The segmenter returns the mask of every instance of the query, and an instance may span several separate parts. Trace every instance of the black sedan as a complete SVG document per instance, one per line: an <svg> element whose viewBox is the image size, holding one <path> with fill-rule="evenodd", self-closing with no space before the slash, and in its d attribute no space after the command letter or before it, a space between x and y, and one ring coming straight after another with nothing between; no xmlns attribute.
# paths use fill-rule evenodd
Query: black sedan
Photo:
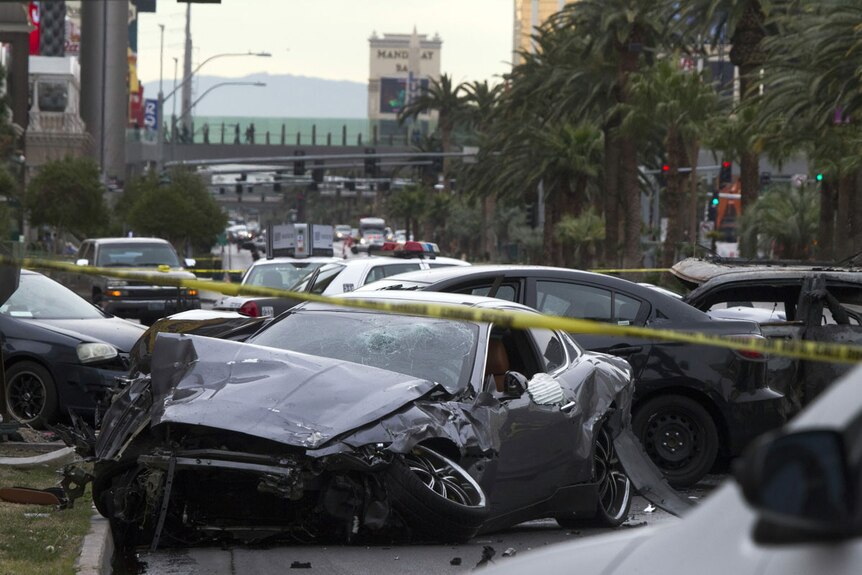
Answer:
<svg viewBox="0 0 862 575"><path fill-rule="evenodd" d="M107 314L58 283L39 273L21 270L19 287L0 307L0 338L2 342L2 358L5 375L5 402L10 415L19 421L39 427L56 422L66 411L93 412L98 402L104 399L114 385L114 380L128 369L128 353L145 329L141 326Z"/></svg>
<svg viewBox="0 0 862 575"><path fill-rule="evenodd" d="M720 454L736 456L751 439L766 431L779 426L787 419L789 406L783 395L767 386L766 359L758 354L742 353L714 347L591 334L576 334L577 341L586 348L623 357L631 364L636 385L633 413L633 428L649 454L674 486L686 486L695 483L710 471ZM738 336L761 337L760 327L754 322L713 320L701 311L659 291L618 278L582 271L536 266L485 266L468 268L450 268L400 274L368 285L358 290L426 290L490 296L527 305L547 314L612 323Z"/></svg>
<svg viewBox="0 0 862 575"><path fill-rule="evenodd" d="M100 512L111 519L115 542L122 547L192 544L231 538L247 542L296 538L300 540L366 540L370 538L456 541L538 517L553 517L564 527L584 519L615 527L626 519L634 489L627 470L642 478L652 473L646 457L631 456L636 442L628 431L633 390L628 363L618 358L584 351L567 334L541 329L519 331L485 323L413 317L306 302L275 319L242 343L187 333L193 323L182 315L155 324L135 353L133 364L141 368L111 405L90 456L95 459L94 499ZM421 294L422 300L494 309L527 309L491 298ZM221 317L234 333L242 316L220 312L205 327L214 334ZM417 293L363 294L371 299L416 303Z"/></svg>

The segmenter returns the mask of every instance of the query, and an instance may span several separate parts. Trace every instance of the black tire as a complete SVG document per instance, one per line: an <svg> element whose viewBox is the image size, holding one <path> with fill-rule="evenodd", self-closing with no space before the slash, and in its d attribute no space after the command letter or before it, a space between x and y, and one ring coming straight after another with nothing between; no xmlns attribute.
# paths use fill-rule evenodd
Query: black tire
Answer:
<svg viewBox="0 0 862 575"><path fill-rule="evenodd" d="M387 487L392 507L400 514L412 531L422 537L442 542L464 542L473 537L482 526L489 513L487 501L481 487L463 468L442 455L422 446L417 446L408 454L395 458L388 471Z"/></svg>
<svg viewBox="0 0 862 575"><path fill-rule="evenodd" d="M651 399L639 407L633 418L633 429L647 453L661 470L671 486L678 488L691 486L704 477L714 465L718 454L719 438L715 422L705 408L692 399L678 395L665 395Z"/></svg>
<svg viewBox="0 0 862 575"><path fill-rule="evenodd" d="M17 421L42 429L48 424L56 423L58 415L58 401L56 388L54 380L49 371L40 364L29 361L24 361L12 365L6 372L5 401L10 415Z"/></svg>
<svg viewBox="0 0 862 575"><path fill-rule="evenodd" d="M597 432L593 451L594 471L593 481L599 485L599 491L595 516L587 520L575 515L559 515L554 518L562 528L575 528L586 525L593 525L603 527L617 527L627 520L634 495L634 489L630 479L626 474L616 453L612 438L606 425L602 425Z"/></svg>

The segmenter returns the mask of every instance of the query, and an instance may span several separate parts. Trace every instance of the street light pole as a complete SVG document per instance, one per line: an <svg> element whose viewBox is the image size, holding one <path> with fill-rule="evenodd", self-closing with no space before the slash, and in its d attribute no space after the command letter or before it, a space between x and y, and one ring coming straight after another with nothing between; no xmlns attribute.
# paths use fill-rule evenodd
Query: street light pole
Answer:
<svg viewBox="0 0 862 575"><path fill-rule="evenodd" d="M210 92L220 87L227 86L242 86L265 87L268 85L263 82L240 82L222 82L214 85L207 89L204 93L191 103L187 111L182 111L180 117L176 119L177 123L187 120L191 112L198 103Z"/></svg>
<svg viewBox="0 0 862 575"><path fill-rule="evenodd" d="M265 57L270 57L273 55L268 52L245 52L241 53L223 53L214 55L207 58L202 62L177 86L177 73L178 59L174 57L175 65L175 77L173 89L168 95L161 97L161 90L158 104L158 115L161 127L163 121L164 107L165 102L173 97L177 91L183 87L205 64L215 59L225 57L240 57L244 56ZM165 135L163 129L159 140L160 146L158 153L158 169L161 170L164 164L163 140ZM174 110L173 114L175 117L176 100L174 100ZM173 159L173 143L174 139L172 137L172 150L171 154ZM174 131L172 127L172 136Z"/></svg>
<svg viewBox="0 0 862 575"><path fill-rule="evenodd" d="M159 24L160 30L160 63L159 86L157 105L157 146L158 170L161 171L161 163L164 156L163 151L165 133L164 132L163 104L164 104L163 81L163 67L164 45L164 24Z"/></svg>
<svg viewBox="0 0 862 575"><path fill-rule="evenodd" d="M171 161L175 159L176 131L176 99L174 99L173 104L171 128ZM178 58L174 57L175 66L174 81L174 89L171 94L177 91L177 85Z"/></svg>

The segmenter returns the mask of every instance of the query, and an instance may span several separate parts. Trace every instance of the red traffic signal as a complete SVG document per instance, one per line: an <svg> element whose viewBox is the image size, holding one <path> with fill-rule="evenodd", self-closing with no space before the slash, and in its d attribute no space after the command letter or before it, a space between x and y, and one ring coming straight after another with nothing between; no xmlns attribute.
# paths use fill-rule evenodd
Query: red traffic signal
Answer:
<svg viewBox="0 0 862 575"><path fill-rule="evenodd" d="M666 164L662 165L662 172L666 173L669 172L670 168L670 166Z"/></svg>
<svg viewBox="0 0 862 575"><path fill-rule="evenodd" d="M724 168L726 169L731 167L731 162L727 161L723 161L722 164L722 168Z"/></svg>

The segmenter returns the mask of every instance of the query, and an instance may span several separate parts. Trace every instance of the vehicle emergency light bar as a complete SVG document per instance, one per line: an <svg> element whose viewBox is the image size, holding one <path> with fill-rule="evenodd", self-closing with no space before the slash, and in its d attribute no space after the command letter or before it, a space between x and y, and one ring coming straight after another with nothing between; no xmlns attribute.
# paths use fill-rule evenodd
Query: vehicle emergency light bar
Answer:
<svg viewBox="0 0 862 575"><path fill-rule="evenodd" d="M414 241L408 241L403 243L393 242L384 242L380 250L380 255L409 258L416 257L420 258L425 257L432 259L436 258L436 255L440 253L439 247L435 243Z"/></svg>

